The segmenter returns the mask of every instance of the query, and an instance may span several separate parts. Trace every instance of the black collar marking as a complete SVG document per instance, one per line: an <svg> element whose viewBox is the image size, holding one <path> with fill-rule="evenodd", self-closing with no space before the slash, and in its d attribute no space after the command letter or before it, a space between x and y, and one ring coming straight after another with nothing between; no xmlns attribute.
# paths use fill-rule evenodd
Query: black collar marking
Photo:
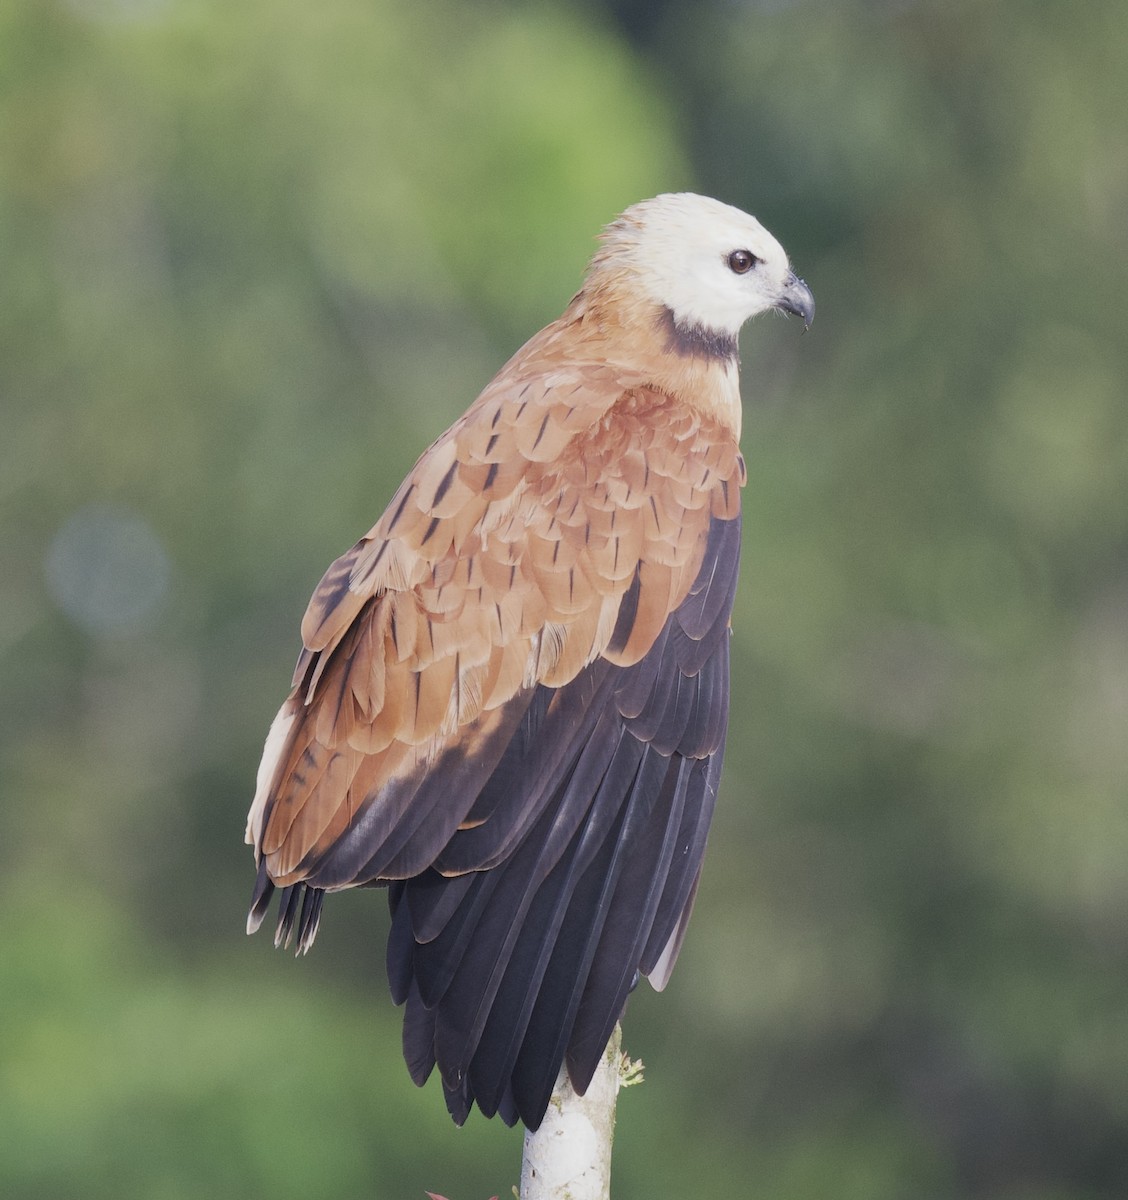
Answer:
<svg viewBox="0 0 1128 1200"><path fill-rule="evenodd" d="M663 307L659 319L660 326L666 334L666 349L682 357L693 357L714 360L739 360L737 335L724 331L717 331L704 326L679 323L670 307Z"/></svg>

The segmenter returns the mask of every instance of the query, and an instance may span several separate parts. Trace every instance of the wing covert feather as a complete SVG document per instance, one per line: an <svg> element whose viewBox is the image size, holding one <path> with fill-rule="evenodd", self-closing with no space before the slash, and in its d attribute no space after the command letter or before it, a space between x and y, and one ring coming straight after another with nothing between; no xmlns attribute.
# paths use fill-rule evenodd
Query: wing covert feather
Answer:
<svg viewBox="0 0 1128 1200"><path fill-rule="evenodd" d="M424 453L374 528L329 568L311 599L303 624L304 649L295 681L296 717L272 787L261 791L250 821L275 883L336 887L368 881L326 870L334 840L372 806L389 810L372 828L382 830L404 816L390 797L406 771L424 770L461 739L480 713L505 707L522 689L541 683L561 688L601 654L622 667L641 660L688 593L706 552L711 518L738 494L742 464L732 439L659 392L632 385L603 364L497 380L470 411ZM475 798L451 797L448 823L457 828ZM627 594L634 619L622 639L613 640ZM310 757L318 770L298 769Z"/></svg>

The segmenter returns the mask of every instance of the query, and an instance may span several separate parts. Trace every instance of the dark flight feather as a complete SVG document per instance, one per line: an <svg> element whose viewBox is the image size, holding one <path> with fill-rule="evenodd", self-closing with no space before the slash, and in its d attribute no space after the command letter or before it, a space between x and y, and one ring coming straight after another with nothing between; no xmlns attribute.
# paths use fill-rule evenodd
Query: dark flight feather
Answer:
<svg viewBox="0 0 1128 1200"><path fill-rule="evenodd" d="M403 816L389 826L373 822L365 811L310 869L310 880L283 888L276 940L306 949L315 933L325 891L316 882L372 880L436 822L452 789L469 789L461 825L424 844L419 857L435 864L391 883L387 970L393 1000L404 1005L404 1054L412 1079L421 1084L438 1063L450 1113L461 1123L476 1102L485 1113L538 1128L562 1061L580 1091L586 1087L638 974L651 972L683 928L698 877L715 796L727 719L728 624L736 583L740 520L712 519L699 573L645 655L628 667L598 658L564 686L515 693L470 761L456 744L432 767L392 784L411 791L412 803L392 803ZM260 867L251 911L260 921L275 885ZM627 588L617 624L622 647L629 637L633 602Z"/></svg>
<svg viewBox="0 0 1128 1200"><path fill-rule="evenodd" d="M705 559L689 622L699 639L686 636L680 608L673 613L649 654L627 669L598 660L562 689L539 688L529 707L541 737L514 737L482 791L481 812L501 815L500 832L524 816L524 833L511 853L491 869L444 878L433 870L397 885L388 976L397 999L409 992L404 1037L417 1063L438 1060L452 1116L463 1120L475 1102L488 1114L516 1115L530 1128L538 1127L561 1061L566 1061L577 1088L586 1086L638 972L649 972L678 930L698 876L714 800L727 713L728 617L737 576ZM490 821L453 836L451 862L488 861L495 850L483 833ZM738 547L739 523L709 539L717 550ZM701 620L704 611L722 628L720 637ZM727 602L715 600L718 579L728 591ZM702 643L713 647L703 662L697 659Z"/></svg>

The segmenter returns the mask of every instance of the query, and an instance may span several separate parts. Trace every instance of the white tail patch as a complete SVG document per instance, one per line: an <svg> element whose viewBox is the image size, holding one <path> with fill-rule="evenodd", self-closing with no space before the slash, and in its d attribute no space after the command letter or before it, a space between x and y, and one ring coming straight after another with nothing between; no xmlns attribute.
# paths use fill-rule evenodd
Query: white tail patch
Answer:
<svg viewBox="0 0 1128 1200"><path fill-rule="evenodd" d="M255 846L256 864L259 859L267 800L273 788L297 713L297 701L291 697L285 702L273 721L266 740L256 779L256 791L249 811L245 836L245 843Z"/></svg>

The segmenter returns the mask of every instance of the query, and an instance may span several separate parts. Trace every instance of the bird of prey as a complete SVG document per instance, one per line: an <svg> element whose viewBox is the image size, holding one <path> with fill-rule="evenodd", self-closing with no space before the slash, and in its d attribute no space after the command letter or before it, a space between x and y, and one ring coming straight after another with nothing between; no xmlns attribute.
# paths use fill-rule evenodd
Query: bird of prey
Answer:
<svg viewBox="0 0 1128 1200"><path fill-rule="evenodd" d="M679 951L696 890L719 781L728 716L730 618L737 576L744 463L739 448L738 330L749 317L774 308L811 322L815 301L776 239L748 214L698 194L665 194L629 207L605 229L580 289L562 314L511 357L465 413L423 453L372 530L329 567L307 608L293 686L267 737L246 832L259 866L247 931L259 928L276 887L281 892L276 944L312 944L326 892L358 886L386 886L392 915L386 961L392 996L404 1009L403 1049L410 1075L420 1085L438 1065L449 1111L460 1125L472 1107L538 1128L562 1063L583 1094L639 975L664 988Z"/></svg>

